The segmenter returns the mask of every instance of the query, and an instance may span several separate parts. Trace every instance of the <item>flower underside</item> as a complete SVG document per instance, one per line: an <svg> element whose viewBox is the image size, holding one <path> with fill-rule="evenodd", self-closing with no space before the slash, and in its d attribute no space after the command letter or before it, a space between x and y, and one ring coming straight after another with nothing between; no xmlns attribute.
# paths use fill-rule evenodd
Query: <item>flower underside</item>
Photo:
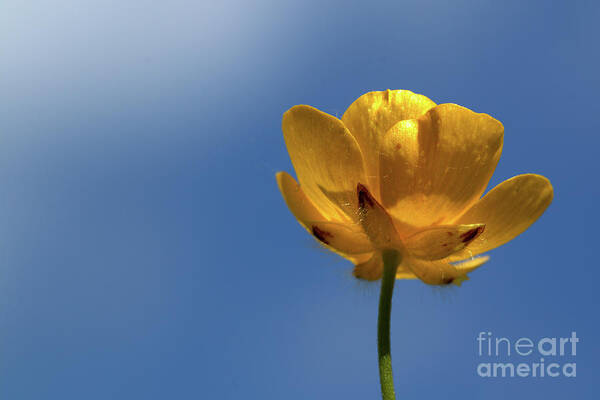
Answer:
<svg viewBox="0 0 600 400"><path fill-rule="evenodd" d="M534 174L519 175L503 182L482 196L500 157L503 140L503 125L487 114L479 114L454 104L437 105L425 97L408 91L368 92L353 103L340 120L309 106L294 106L284 114L282 126L287 147L299 181L284 172L277 173L277 180L284 199L297 219L322 245L355 263L354 274L359 279L378 280L382 275L382 250L395 249L402 254L402 261L397 270L397 279L419 279L428 284L439 285L453 283L458 285L467 278L467 274L487 261L489 256L475 257L509 241L527 229L544 211L552 201L553 191L550 182L542 176Z"/></svg>

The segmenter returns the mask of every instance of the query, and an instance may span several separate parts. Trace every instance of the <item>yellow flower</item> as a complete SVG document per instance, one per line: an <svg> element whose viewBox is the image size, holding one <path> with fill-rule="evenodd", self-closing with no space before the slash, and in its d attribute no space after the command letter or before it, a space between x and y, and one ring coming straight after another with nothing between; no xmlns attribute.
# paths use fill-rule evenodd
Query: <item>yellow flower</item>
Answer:
<svg viewBox="0 0 600 400"><path fill-rule="evenodd" d="M508 242L527 229L544 211L552 201L553 190L549 180L540 175L528 174L516 176L501 183L481 198L500 157L503 141L503 124L486 114L480 114L454 104L436 104L426 97L404 90L369 92L357 99L339 119L306 105L294 106L284 114L282 125L285 141L300 184L284 171L277 174L279 187L288 206L299 222L327 248L355 263L354 275L361 279L376 280L382 277L382 250L396 249L402 255L396 278L405 279L418 278L429 284L439 285L453 283L459 285L469 272L482 265L489 257L473 257Z"/></svg>

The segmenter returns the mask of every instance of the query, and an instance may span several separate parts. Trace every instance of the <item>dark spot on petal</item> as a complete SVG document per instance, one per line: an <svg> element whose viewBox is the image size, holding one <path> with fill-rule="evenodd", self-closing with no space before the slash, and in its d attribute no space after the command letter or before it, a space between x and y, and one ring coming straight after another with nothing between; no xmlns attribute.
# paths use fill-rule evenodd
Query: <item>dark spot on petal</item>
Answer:
<svg viewBox="0 0 600 400"><path fill-rule="evenodd" d="M442 244L443 247L447 247L448 245L448 243L446 243Z"/></svg>
<svg viewBox="0 0 600 400"><path fill-rule="evenodd" d="M333 238L333 234L327 231L325 231L316 226L312 225L312 232L315 237L322 242L326 244L329 244L329 239L327 238Z"/></svg>
<svg viewBox="0 0 600 400"><path fill-rule="evenodd" d="M441 284L443 285L447 285L451 284L454 280L454 278L450 277L443 279Z"/></svg>
<svg viewBox="0 0 600 400"><path fill-rule="evenodd" d="M453 232L447 232L448 236L452 236L453 234Z"/></svg>
<svg viewBox="0 0 600 400"><path fill-rule="evenodd" d="M370 208L374 207L374 200L371 195L369 191L365 186L360 183L359 182L357 186L358 200L358 204L360 209L364 209L367 204Z"/></svg>
<svg viewBox="0 0 600 400"><path fill-rule="evenodd" d="M470 242L483 232L485 228L484 226L480 226L480 227L472 229L460 235L460 237L463 243L468 243Z"/></svg>
<svg viewBox="0 0 600 400"><path fill-rule="evenodd" d="M399 143L395 145L395 147L397 150L401 149L402 145L401 147L401 143L400 145Z"/></svg>

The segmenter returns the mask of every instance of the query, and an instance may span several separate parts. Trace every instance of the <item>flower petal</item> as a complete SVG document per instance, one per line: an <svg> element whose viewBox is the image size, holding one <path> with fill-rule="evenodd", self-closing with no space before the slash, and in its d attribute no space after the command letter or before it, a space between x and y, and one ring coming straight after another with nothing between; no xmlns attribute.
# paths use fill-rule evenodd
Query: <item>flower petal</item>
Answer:
<svg viewBox="0 0 600 400"><path fill-rule="evenodd" d="M370 259L360 263L356 263L353 273L356 278L371 281L375 281L381 279L383 270L383 262L380 252L375 252ZM396 279L414 279L417 277L401 263L397 268Z"/></svg>
<svg viewBox="0 0 600 400"><path fill-rule="evenodd" d="M403 264L417 276L422 282L432 285L447 285L451 283L460 286L462 282L468 279L467 273L473 270L484 263L487 259L483 260L478 264L474 262L471 264L456 266L443 261L428 261L415 258L408 258L403 261Z"/></svg>
<svg viewBox="0 0 600 400"><path fill-rule="evenodd" d="M379 198L379 142L383 134L390 128L399 121L407 119L415 119L431 108L436 104L426 97L406 90L388 90L371 92L364 94L351 104L342 117L342 121L357 141L363 153L365 161L366 174L370 180L362 182L368 184L375 196Z"/></svg>
<svg viewBox="0 0 600 400"><path fill-rule="evenodd" d="M334 117L309 106L302 105L293 107L284 114L282 124L285 142L301 186L307 195L315 204L327 219L340 221L357 220L357 201L355 189L357 182L364 182L364 169L362 155L357 143L341 121Z"/></svg>
<svg viewBox="0 0 600 400"><path fill-rule="evenodd" d="M356 226L333 222L308 222L311 233L322 243L342 253L351 255L354 254L361 254L373 251L373 246L368 238L363 231L360 225Z"/></svg>
<svg viewBox="0 0 600 400"><path fill-rule="evenodd" d="M454 104L442 104L431 109L419 119L403 121L395 125L384 135L380 157L381 201L400 225L407 225L400 233L405 234L404 229L410 232L410 227L436 225L447 223L460 214L480 197L493 173L501 153L503 138L503 127L501 123L486 114L479 114Z"/></svg>
<svg viewBox="0 0 600 400"><path fill-rule="evenodd" d="M353 274L356 278L371 281L375 281L381 279L382 273L383 263L379 252L375 252L372 257L368 260L362 263L357 264L353 270Z"/></svg>
<svg viewBox="0 0 600 400"><path fill-rule="evenodd" d="M291 212L304 227L308 229L307 221L326 220L322 213L318 210L309 198L305 194L299 184L295 180L295 179L286 172L277 172L276 176L277 182L282 195Z"/></svg>
<svg viewBox="0 0 600 400"><path fill-rule="evenodd" d="M353 263L354 264L359 264L368 261L373 256L373 252L368 252L370 253L359 254L347 255L343 255L343 257L347 259Z"/></svg>
<svg viewBox="0 0 600 400"><path fill-rule="evenodd" d="M360 222L366 234L375 248L379 249L394 248L404 253L404 245L402 243L391 218L387 212L372 195L365 186L360 183L357 186L357 188Z"/></svg>
<svg viewBox="0 0 600 400"><path fill-rule="evenodd" d="M542 176L534 174L526 174L513 177L503 182L494 188L459 218L455 222L461 224L477 222L485 222L486 230L464 250L454 255L449 259L454 260L479 254L493 249L511 240L523 232L541 216L553 199L553 189L548 179Z"/></svg>
<svg viewBox="0 0 600 400"><path fill-rule="evenodd" d="M290 210L302 226L305 228L323 244L331 250L347 258L350 255L356 255L373 251L373 246L359 225L346 224L325 221L322 215L304 193L301 188L294 179L287 172L279 172L276 176L280 190Z"/></svg>
<svg viewBox="0 0 600 400"><path fill-rule="evenodd" d="M397 268L396 279L418 279L414 273L408 269L401 265Z"/></svg>
<svg viewBox="0 0 600 400"><path fill-rule="evenodd" d="M482 257L477 257L458 263L453 264L459 272L468 273L476 269L488 261L490 257L488 256L480 256Z"/></svg>
<svg viewBox="0 0 600 400"><path fill-rule="evenodd" d="M412 256L426 260L438 260L449 256L463 249L483 232L485 228L485 224L470 224L466 225L457 225L439 226L422 230L405 239L404 244Z"/></svg>

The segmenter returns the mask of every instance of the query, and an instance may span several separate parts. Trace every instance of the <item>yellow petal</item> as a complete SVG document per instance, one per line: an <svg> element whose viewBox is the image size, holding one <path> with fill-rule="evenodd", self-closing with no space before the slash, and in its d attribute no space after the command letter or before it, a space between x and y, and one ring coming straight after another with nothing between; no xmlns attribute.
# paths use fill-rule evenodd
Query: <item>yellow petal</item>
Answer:
<svg viewBox="0 0 600 400"><path fill-rule="evenodd" d="M397 270L396 277L396 279L418 279L414 273L402 265L400 265Z"/></svg>
<svg viewBox="0 0 600 400"><path fill-rule="evenodd" d="M364 182L373 190L374 197L379 197L379 142L383 134L396 123L401 120L417 118L436 104L426 97L406 90L388 90L366 93L351 104L342 117L342 121L356 139L363 152L366 168L366 174L369 180Z"/></svg>
<svg viewBox="0 0 600 400"><path fill-rule="evenodd" d="M356 260L349 255L357 255L373 251L373 246L358 224L344 224L324 221L324 217L307 197L294 179L287 172L279 172L276 176L280 190L290 210L302 226L304 227L324 245L331 250L353 261Z"/></svg>
<svg viewBox="0 0 600 400"><path fill-rule="evenodd" d="M360 222L366 234L375 248L380 249L394 248L404 254L404 246L402 243L391 218L387 212L372 195L368 189L360 183L357 186L359 214L360 216Z"/></svg>
<svg viewBox="0 0 600 400"><path fill-rule="evenodd" d="M383 137L380 161L381 202L403 228L410 231L410 227L438 225L450 222L478 199L484 191L500 157L503 139L503 127L500 122L486 114L479 114L454 104L443 104L430 109L427 113L415 120L403 121L393 126Z"/></svg>
<svg viewBox="0 0 600 400"><path fill-rule="evenodd" d="M485 224L470 224L468 225L458 225L438 226L422 230L412 235L404 240L404 244L412 256L426 260L438 260L449 256L463 249L483 232L485 228Z"/></svg>
<svg viewBox="0 0 600 400"><path fill-rule="evenodd" d="M368 252L370 253L359 254L347 255L343 255L343 257L347 259L353 263L354 264L359 264L367 261L373 256L373 252Z"/></svg>
<svg viewBox="0 0 600 400"><path fill-rule="evenodd" d="M356 263L353 273L356 278L371 281L381 280L383 268L383 263L380 252L375 252L370 259L367 260L360 263ZM416 279L415 275L403 265L399 264L395 278L400 279Z"/></svg>
<svg viewBox="0 0 600 400"><path fill-rule="evenodd" d="M364 171L362 155L357 143L341 121L334 117L309 106L301 105L293 107L284 114L282 124L285 141L300 184L307 195L315 204L328 220L336 220L340 221L357 220L357 207L356 186L357 182L364 182Z"/></svg>
<svg viewBox="0 0 600 400"><path fill-rule="evenodd" d="M490 256L483 256L477 257L468 260L453 264L458 271L466 274L476 269L482 265L489 260Z"/></svg>
<svg viewBox="0 0 600 400"><path fill-rule="evenodd" d="M463 281L468 280L467 273L473 270L484 263L487 259L483 260L478 264L475 262L457 267L444 261L429 261L412 258L406 258L402 263L411 271L423 282L432 285L447 285L451 283L459 286Z"/></svg>
<svg viewBox="0 0 600 400"><path fill-rule="evenodd" d="M291 212L304 227L308 229L307 221L325 220L326 218L322 214L315 206L312 202L304 193L302 189L295 180L295 179L286 172L278 172L276 175L277 182L282 195Z"/></svg>
<svg viewBox="0 0 600 400"><path fill-rule="evenodd" d="M379 252L375 252L372 257L368 260L362 263L357 264L353 270L353 274L356 278L371 281L379 280L382 276L382 271L383 263Z"/></svg>
<svg viewBox="0 0 600 400"><path fill-rule="evenodd" d="M534 174L524 174L509 179L496 186L464 214L454 222L458 224L465 224L477 222L483 222L487 225L485 231L464 250L454 255L450 259L455 260L483 253L499 246L511 240L523 232L540 217L551 202L553 197L553 189L548 179L542 176Z"/></svg>
<svg viewBox="0 0 600 400"><path fill-rule="evenodd" d="M374 247L359 225L352 225L333 222L320 222L312 221L307 223L312 234L322 243L342 253L351 255L354 254L361 254L373 251Z"/></svg>

